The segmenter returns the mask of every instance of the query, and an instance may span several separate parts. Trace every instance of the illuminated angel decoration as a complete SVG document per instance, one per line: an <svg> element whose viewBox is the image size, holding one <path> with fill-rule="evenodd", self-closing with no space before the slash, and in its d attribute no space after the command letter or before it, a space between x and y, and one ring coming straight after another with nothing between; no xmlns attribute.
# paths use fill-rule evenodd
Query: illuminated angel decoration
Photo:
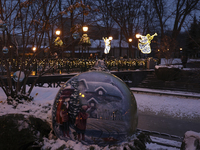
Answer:
<svg viewBox="0 0 200 150"><path fill-rule="evenodd" d="M91 44L89 36L87 34L83 34L81 40L79 42L80 45L85 46L90 46Z"/></svg>
<svg viewBox="0 0 200 150"><path fill-rule="evenodd" d="M63 45L63 41L59 38L61 37L57 37L54 42L55 44L55 46L62 46Z"/></svg>
<svg viewBox="0 0 200 150"><path fill-rule="evenodd" d="M152 39L153 41L154 36L157 36L157 33L153 34L155 35L150 36L150 34L148 34L145 36L143 36L141 35L139 40L138 47L142 52L142 53L147 54L151 53L151 49L150 44Z"/></svg>
<svg viewBox="0 0 200 150"><path fill-rule="evenodd" d="M106 37L104 38L103 36L102 40L103 39L105 43L105 47L104 52L106 54L108 54L111 48L111 40L113 40Z"/></svg>

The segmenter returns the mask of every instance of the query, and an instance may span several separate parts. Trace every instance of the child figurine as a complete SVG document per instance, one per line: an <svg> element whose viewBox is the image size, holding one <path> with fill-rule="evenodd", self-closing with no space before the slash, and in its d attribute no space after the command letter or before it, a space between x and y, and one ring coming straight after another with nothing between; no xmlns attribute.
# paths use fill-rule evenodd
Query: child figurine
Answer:
<svg viewBox="0 0 200 150"><path fill-rule="evenodd" d="M61 108L60 115L62 118L63 128L63 132L64 138L67 133L67 137L71 137L69 135L69 120L68 107L67 109L66 105L62 104Z"/></svg>
<svg viewBox="0 0 200 150"><path fill-rule="evenodd" d="M75 123L76 129L76 131L78 135L78 139L80 142L80 134L82 134L82 140L85 141L85 133L87 121L88 115L86 112L89 107L90 106L84 105L83 105L79 113L78 112L78 117L77 115Z"/></svg>

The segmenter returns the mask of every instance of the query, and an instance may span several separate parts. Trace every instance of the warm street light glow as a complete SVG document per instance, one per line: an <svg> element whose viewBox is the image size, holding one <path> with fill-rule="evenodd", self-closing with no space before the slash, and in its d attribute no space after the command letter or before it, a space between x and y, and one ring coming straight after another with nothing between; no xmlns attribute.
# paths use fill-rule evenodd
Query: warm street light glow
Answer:
<svg viewBox="0 0 200 150"><path fill-rule="evenodd" d="M56 35L60 35L61 33L61 31L60 30L56 30L55 34L56 32Z"/></svg>
<svg viewBox="0 0 200 150"><path fill-rule="evenodd" d="M32 47L32 50L35 52L36 51L36 47Z"/></svg>
<svg viewBox="0 0 200 150"><path fill-rule="evenodd" d="M180 51L182 51L182 48L180 48Z"/></svg>
<svg viewBox="0 0 200 150"><path fill-rule="evenodd" d="M88 27L87 26L83 26L83 31L86 32L88 31Z"/></svg>
<svg viewBox="0 0 200 150"><path fill-rule="evenodd" d="M142 36L140 34L136 34L136 38L140 38Z"/></svg>
<svg viewBox="0 0 200 150"><path fill-rule="evenodd" d="M111 36L110 35L109 40L113 40L113 37Z"/></svg>
<svg viewBox="0 0 200 150"><path fill-rule="evenodd" d="M132 42L132 38L129 38L129 42Z"/></svg>

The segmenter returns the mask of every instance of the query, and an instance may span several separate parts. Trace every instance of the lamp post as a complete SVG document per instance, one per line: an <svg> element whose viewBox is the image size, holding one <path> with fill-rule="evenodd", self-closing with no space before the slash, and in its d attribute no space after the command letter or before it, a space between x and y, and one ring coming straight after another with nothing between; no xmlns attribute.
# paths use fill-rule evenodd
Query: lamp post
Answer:
<svg viewBox="0 0 200 150"><path fill-rule="evenodd" d="M137 50L136 57L138 57L138 53L140 57L142 55L140 53L142 52L140 51L139 50L137 45ZM138 39L142 36L140 34L136 34L136 38Z"/></svg>
<svg viewBox="0 0 200 150"><path fill-rule="evenodd" d="M183 50L181 46L180 49L179 54L181 58L182 53L182 49Z"/></svg>
<svg viewBox="0 0 200 150"><path fill-rule="evenodd" d="M61 49L62 53L61 58L63 58L63 42L61 38L60 39L61 33L61 32L58 28L55 32L55 33L57 37L55 41L57 43L54 45L62 46Z"/></svg>
<svg viewBox="0 0 200 150"><path fill-rule="evenodd" d="M37 48L35 46L33 47L32 48L33 52L35 53Z"/></svg>
<svg viewBox="0 0 200 150"><path fill-rule="evenodd" d="M83 59L83 50L86 50L86 47L91 45L90 39L87 34L86 32L88 31L88 27L87 26L83 26L82 29L83 32L81 40L79 41L79 45L82 45L82 56L81 56Z"/></svg>
<svg viewBox="0 0 200 150"><path fill-rule="evenodd" d="M38 75L37 74L37 59L34 59L35 63L35 74L33 72L33 75ZM37 49L34 45L32 48L33 53L34 52L35 53Z"/></svg>
<svg viewBox="0 0 200 150"><path fill-rule="evenodd" d="M130 38L128 39L129 43L129 48L128 50L127 48L127 53L128 55L128 51L129 49L129 54L128 57L131 57L131 51L132 53L131 48L132 38Z"/></svg>

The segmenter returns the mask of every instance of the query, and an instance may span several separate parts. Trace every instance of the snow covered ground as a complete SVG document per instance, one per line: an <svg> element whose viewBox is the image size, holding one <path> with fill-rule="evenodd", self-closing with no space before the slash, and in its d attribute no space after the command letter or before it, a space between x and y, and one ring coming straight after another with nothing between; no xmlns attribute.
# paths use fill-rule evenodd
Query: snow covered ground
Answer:
<svg viewBox="0 0 200 150"><path fill-rule="evenodd" d="M191 117L193 118L200 117L200 99L196 98L186 98L174 96L157 95L153 94L138 93L134 93L137 102L137 106L139 111L143 111L147 110L155 113L156 114L160 112L165 113L168 115L178 117ZM26 102L23 104L19 104L15 110L9 105L5 104L6 97L1 88L0 89L0 116L7 114L14 113L19 113L29 115L33 115L40 118L51 122L51 110L44 110L47 108L43 106L48 106L53 104L55 96L60 88L35 87L30 95L34 97L34 100L31 102ZM61 145L66 144L72 148L76 150L84 150L89 148L89 146L82 145L82 143L77 143L74 141L69 140L68 142L59 139L57 140L53 140L45 139L45 144L43 148L49 148L53 150L61 146ZM151 143L146 145L149 150L169 149L164 146L159 146L161 145ZM96 145L92 145L97 149L109 150L108 146L104 147L100 147ZM177 92L180 94L191 95L189 94L195 95L195 93L181 92ZM168 143L180 145L180 143L175 143L175 141L167 141ZM162 141L164 139L157 138L158 141ZM177 150L177 148L169 148L172 150ZM29 113L26 113L28 109ZM36 92L38 94L36 97ZM160 91L155 91L158 92ZM170 91L165 91L168 92Z"/></svg>

